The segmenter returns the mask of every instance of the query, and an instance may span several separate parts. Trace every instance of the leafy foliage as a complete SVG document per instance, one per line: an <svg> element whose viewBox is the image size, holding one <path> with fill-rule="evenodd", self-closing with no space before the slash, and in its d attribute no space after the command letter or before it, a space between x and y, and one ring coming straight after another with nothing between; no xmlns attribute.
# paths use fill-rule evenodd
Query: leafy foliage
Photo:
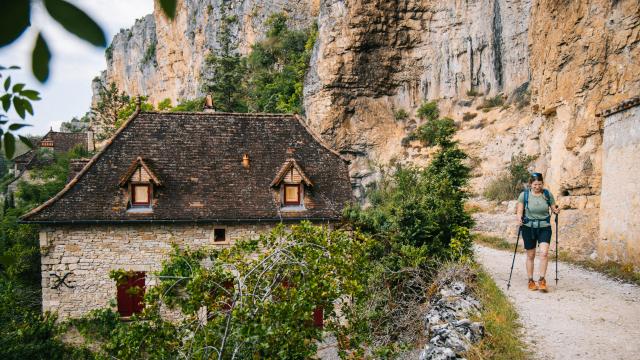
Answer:
<svg viewBox="0 0 640 360"><path fill-rule="evenodd" d="M8 117L7 115L12 106L14 110L20 118L25 119L27 113L33 116L34 112L31 102L40 100L39 92L29 89L25 89L26 85L23 83L12 84L10 75L3 80L3 74L0 72L0 82L2 82L4 91L0 97L0 101L4 114L0 113L0 125L6 125L8 122ZM12 158L15 152L15 137L12 132L31 125L22 123L11 123L6 128L0 129L0 136L5 135L0 139L4 145L4 152L8 158ZM30 140L26 137L19 135L19 139L28 146L32 147ZM8 68L0 66L0 71L12 70L19 69L16 65Z"/></svg>
<svg viewBox="0 0 640 360"><path fill-rule="evenodd" d="M204 107L205 99L203 96L203 98L199 98L192 100L185 100L181 101L178 105L171 109L171 111L176 112L196 112L203 111Z"/></svg>
<svg viewBox="0 0 640 360"><path fill-rule="evenodd" d="M512 156L510 163L506 171L501 174L489 183L483 194L484 197L491 200L502 201L515 200L523 189L523 183L527 182L530 175L527 167L536 157L520 153Z"/></svg>
<svg viewBox="0 0 640 360"><path fill-rule="evenodd" d="M99 127L101 131L97 135L97 139L103 139L112 136L115 132L133 113L137 107L139 100L142 111L149 111L153 110L153 105L147 102L147 97L141 97L138 99L132 98L124 92L120 92L114 81L107 85L98 80L99 91L98 89L98 102L91 109L91 113L94 118L95 122Z"/></svg>
<svg viewBox="0 0 640 360"><path fill-rule="evenodd" d="M208 93L212 93L215 108L221 111L228 112L246 112L247 108L246 101L244 97L245 92L243 80L246 73L246 59L235 53L231 31L231 26L236 20L232 17L225 17L221 24L218 38L221 48L219 54L211 54L206 57L205 62L205 72L212 75L206 80L202 90Z"/></svg>
<svg viewBox="0 0 640 360"><path fill-rule="evenodd" d="M170 98L165 98L165 99L159 102L158 105L158 109L159 111L163 111L170 110L172 107L172 103Z"/></svg>
<svg viewBox="0 0 640 360"><path fill-rule="evenodd" d="M322 339L322 331L311 322L314 309L323 308L327 329L335 330L345 326L335 315L332 305L343 297L361 297L368 262L366 255L370 240L357 233L333 231L303 223L287 229L281 226L257 240L243 241L224 249L181 250L175 247L170 259L164 263L158 275L159 283L148 291L145 297L146 308L143 313L128 324L115 323L109 311L94 312L80 322L83 333L89 333L103 341L102 351L105 355L120 358L171 358L180 354L192 358L266 358L295 359L312 357L316 352L316 342ZM181 310L185 318L177 323L166 322L160 316L160 303ZM115 271L113 277L124 277L127 273ZM92 318L98 318L98 324L90 325Z"/></svg>
<svg viewBox="0 0 640 360"><path fill-rule="evenodd" d="M235 18L227 18L221 27L219 38L221 49L219 53L208 56L204 72L206 76L203 91L212 93L215 107L220 110L238 112L303 113L302 98L303 82L317 34L316 26L304 31L292 30L288 28L286 14L278 13L271 16L267 21L268 30L266 39L253 45L251 53L246 57L242 57L235 53L229 28L235 23Z"/></svg>
<svg viewBox="0 0 640 360"><path fill-rule="evenodd" d="M439 109L436 102L434 101L430 101L432 102L427 102L422 104L417 110L417 114L419 118L424 120L424 119L432 121L432 120L436 120L439 116L440 114Z"/></svg>

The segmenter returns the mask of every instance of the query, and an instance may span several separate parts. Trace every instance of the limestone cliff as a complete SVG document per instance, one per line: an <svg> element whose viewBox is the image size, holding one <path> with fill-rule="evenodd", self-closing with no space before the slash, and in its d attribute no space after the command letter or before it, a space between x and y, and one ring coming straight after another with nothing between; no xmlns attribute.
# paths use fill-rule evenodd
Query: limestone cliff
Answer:
<svg viewBox="0 0 640 360"><path fill-rule="evenodd" d="M170 98L174 104L181 99L191 99L202 94L199 87L203 64L207 54L219 49L218 38L221 20L226 17L234 17L231 30L240 54L247 54L251 45L261 38L266 30L265 22L271 14L281 12L288 14L290 25L296 28L305 28L313 23L319 5L318 0L183 0L179 0L176 18L172 21L168 20L159 8L155 9L154 13L136 21L132 29L123 29L115 37L106 52L107 68L99 77L104 81L117 83L120 89L130 94L149 96L150 102L157 103L166 98Z"/></svg>
<svg viewBox="0 0 640 360"><path fill-rule="evenodd" d="M595 115L601 110L640 93L640 3L636 0L446 0L181 0L176 20L170 23L157 11L117 35L110 50L108 68L102 77L115 81L128 93L149 95L152 100L191 98L198 94L203 58L217 48L216 37L222 16L235 16L234 34L240 52L245 54L264 31L264 21L271 13L285 11L295 27L305 27L317 20L319 32L304 86L305 115L310 126L337 150L352 159L351 173L356 193L378 176L377 166L385 166L394 161L423 164L428 161L430 150L403 139L422 122L414 115L417 107L426 100L437 100L443 114L454 118L459 126L458 141L472 156L474 167L473 191L479 193L508 163L512 155L521 152L539 156L532 166L546 175L547 183L565 209L562 230L566 247L585 257L598 249L602 159L603 120ZM478 110L484 98L500 94L507 99L506 106ZM496 224L494 215L478 219L486 227L511 229L512 214L504 214L505 224ZM393 114L402 108L411 116L398 120Z"/></svg>

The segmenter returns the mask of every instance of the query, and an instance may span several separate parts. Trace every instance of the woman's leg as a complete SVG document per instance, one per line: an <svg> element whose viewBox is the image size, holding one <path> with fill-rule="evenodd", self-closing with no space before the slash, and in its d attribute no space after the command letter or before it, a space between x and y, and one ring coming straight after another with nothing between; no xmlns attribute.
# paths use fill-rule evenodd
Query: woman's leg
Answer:
<svg viewBox="0 0 640 360"><path fill-rule="evenodd" d="M542 243L539 243L540 252L539 269L539 274L541 278L544 278L546 274L547 267L548 261L548 257L549 243L544 242L540 242Z"/></svg>
<svg viewBox="0 0 640 360"><path fill-rule="evenodd" d="M533 278L534 266L535 252L536 252L535 246L533 249L530 249L526 250L527 255L526 266L528 276L529 280Z"/></svg>

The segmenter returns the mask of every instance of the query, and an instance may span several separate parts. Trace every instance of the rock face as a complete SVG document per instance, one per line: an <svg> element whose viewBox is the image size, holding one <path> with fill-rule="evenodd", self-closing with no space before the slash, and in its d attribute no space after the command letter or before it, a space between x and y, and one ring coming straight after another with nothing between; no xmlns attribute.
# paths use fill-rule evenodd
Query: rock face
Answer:
<svg viewBox="0 0 640 360"><path fill-rule="evenodd" d="M203 60L208 52L216 50L220 19L224 16L236 16L232 29L240 52L245 54L265 30L264 21L272 12L287 12L294 27L305 27L317 20L319 32L304 87L305 115L310 126L337 150L353 160L350 169L356 195L361 195L363 187L379 178L380 168L395 162L425 164L432 150L403 139L421 123L414 112L423 101L437 100L442 114L453 118L459 126L458 141L471 156L474 167L473 191L478 193L508 165L511 156L520 152L538 156L531 166L544 174L548 186L565 210L560 221L567 248L584 257L598 249L603 160L603 121L595 113L640 93L640 3L636 0L607 1L503 0L438 1L432 0L270 0L180 0L177 19L171 24L157 11L116 36L112 45L111 58L103 78L112 80L129 93L148 95L154 103L168 97L174 101L198 95ZM506 106L478 111L484 97L506 96ZM396 119L395 113L402 108L410 116Z"/></svg>
<svg viewBox="0 0 640 360"><path fill-rule="evenodd" d="M159 8L155 9L154 13L137 20L131 29L125 29L116 35L106 53L108 69L99 76L105 82L116 82L120 89L132 95L147 95L152 103L156 104L166 98L170 98L174 104L181 99L191 99L202 94L199 87L203 64L207 54L219 49L218 36L222 19L232 17L231 30L241 54L248 53L252 44L262 37L266 30L265 22L271 14L281 12L288 14L291 25L295 28L306 28L314 22L319 0L294 1L290 0L179 0L176 18L172 21L168 20Z"/></svg>

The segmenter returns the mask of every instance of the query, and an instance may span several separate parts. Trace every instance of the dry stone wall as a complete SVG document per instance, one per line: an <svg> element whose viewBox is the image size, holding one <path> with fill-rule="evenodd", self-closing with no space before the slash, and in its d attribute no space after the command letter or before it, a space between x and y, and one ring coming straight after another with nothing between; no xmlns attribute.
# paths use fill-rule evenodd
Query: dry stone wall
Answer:
<svg viewBox="0 0 640 360"><path fill-rule="evenodd" d="M61 319L80 316L91 310L109 306L109 302L116 299L117 289L114 280L109 278L109 271L118 269L147 272L146 286L153 286L155 282L152 272L160 270L162 261L168 259L173 242L182 248L194 248L226 246L240 239L256 237L272 228L269 224L248 225L167 225L147 224L142 225L89 225L85 226L71 225L52 228L43 228L40 233L40 244L42 256L42 281L43 311L57 311ZM226 228L227 244L214 243L214 228ZM57 283L57 276L61 278L67 275L65 282L74 288L60 284L57 289L52 289Z"/></svg>

